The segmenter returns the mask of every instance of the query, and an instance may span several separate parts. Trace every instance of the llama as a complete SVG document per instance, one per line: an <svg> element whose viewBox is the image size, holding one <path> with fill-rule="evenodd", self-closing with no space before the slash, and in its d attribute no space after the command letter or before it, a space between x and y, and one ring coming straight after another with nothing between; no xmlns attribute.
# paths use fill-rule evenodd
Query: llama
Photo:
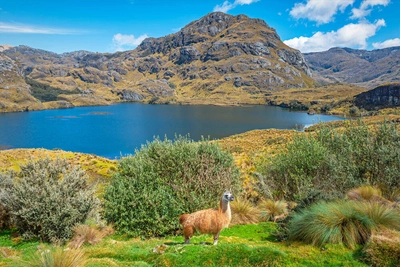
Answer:
<svg viewBox="0 0 400 267"><path fill-rule="evenodd" d="M180 216L179 221L183 228L183 233L185 240L185 244L189 244L194 232L196 230L202 234L214 234L214 244L215 246L218 242L219 235L222 229L226 228L229 224L231 219L231 211L229 202L235 200L229 189L229 191L224 192L221 198L219 208L217 209L208 209L202 210L189 214L184 214Z"/></svg>

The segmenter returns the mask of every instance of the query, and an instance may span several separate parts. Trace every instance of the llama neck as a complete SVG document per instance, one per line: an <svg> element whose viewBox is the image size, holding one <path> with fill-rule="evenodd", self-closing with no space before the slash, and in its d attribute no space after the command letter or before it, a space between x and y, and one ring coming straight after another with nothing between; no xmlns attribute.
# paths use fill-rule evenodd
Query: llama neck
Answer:
<svg viewBox="0 0 400 267"><path fill-rule="evenodd" d="M225 201L221 198L220 202L219 211L222 213L229 214L230 217L230 213L231 213L229 201Z"/></svg>

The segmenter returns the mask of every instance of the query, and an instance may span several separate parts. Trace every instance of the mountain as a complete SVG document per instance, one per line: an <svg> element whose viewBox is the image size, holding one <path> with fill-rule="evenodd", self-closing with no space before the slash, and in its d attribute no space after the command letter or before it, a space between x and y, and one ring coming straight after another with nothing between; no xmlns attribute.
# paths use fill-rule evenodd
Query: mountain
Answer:
<svg viewBox="0 0 400 267"><path fill-rule="evenodd" d="M58 54L25 46L9 47L0 52L0 112L23 110L53 108L84 105L99 105L125 101L138 101L154 103L213 104L265 104L265 98L272 92L287 88L300 88L314 85L310 70L301 52L284 45L275 30L259 19L253 19L243 15L233 16L219 12L213 12L187 25L178 32L161 38L146 38L135 50L113 53L95 53L84 51ZM19 98L19 91L27 95L22 103Z"/></svg>
<svg viewBox="0 0 400 267"><path fill-rule="evenodd" d="M303 55L313 72L313 77L322 84L340 82L355 84L367 88L371 89L376 87L383 83L392 82L400 82L400 47L392 47L388 48L369 51L346 48L332 48L325 52L307 53Z"/></svg>

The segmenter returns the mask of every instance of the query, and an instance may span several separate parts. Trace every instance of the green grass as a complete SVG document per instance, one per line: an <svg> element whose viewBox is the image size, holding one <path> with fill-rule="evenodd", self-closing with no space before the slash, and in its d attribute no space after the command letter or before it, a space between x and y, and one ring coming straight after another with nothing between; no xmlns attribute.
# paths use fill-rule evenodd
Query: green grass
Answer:
<svg viewBox="0 0 400 267"><path fill-rule="evenodd" d="M368 266L358 260L354 250L350 250L342 245L327 245L323 249L300 243L277 242L272 234L276 227L274 223L266 222L257 224L237 225L222 231L218 245L211 245L213 239L211 235L197 235L192 238L190 245L183 245L183 236L173 236L161 239L155 238L146 240L134 239L123 236L115 235L108 237L98 244L94 245L86 245L82 247L88 259L85 267L128 266ZM10 231L0 233L0 247L7 247L17 251L17 255L5 258L0 255L0 266L17 267L19 261L29 259L30 254L37 252L38 242L23 242L15 245L10 239ZM153 249L161 245L166 245L163 254L154 253Z"/></svg>

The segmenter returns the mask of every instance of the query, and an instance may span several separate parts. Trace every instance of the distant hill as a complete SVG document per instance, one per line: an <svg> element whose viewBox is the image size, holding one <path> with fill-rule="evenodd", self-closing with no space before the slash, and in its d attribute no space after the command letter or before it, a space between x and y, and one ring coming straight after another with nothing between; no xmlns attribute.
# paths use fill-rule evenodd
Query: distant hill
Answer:
<svg viewBox="0 0 400 267"><path fill-rule="evenodd" d="M307 53L303 55L313 72L314 79L324 84L338 82L355 84L367 88L371 89L376 87L383 83L394 82L400 82L400 47L392 47L388 48L369 51L346 48L332 48L325 52Z"/></svg>
<svg viewBox="0 0 400 267"><path fill-rule="evenodd" d="M267 95L285 88L299 88L311 86L315 83L311 76L311 72L303 56L299 51L284 45L275 30L259 19L253 19L243 15L233 16L215 11L187 25L178 32L161 38L146 38L135 50L113 53L95 53L84 51L58 54L25 46L11 47L4 47L0 53L0 112L65 107L85 105L99 105L125 101L138 101L154 103L213 104L265 104Z"/></svg>

